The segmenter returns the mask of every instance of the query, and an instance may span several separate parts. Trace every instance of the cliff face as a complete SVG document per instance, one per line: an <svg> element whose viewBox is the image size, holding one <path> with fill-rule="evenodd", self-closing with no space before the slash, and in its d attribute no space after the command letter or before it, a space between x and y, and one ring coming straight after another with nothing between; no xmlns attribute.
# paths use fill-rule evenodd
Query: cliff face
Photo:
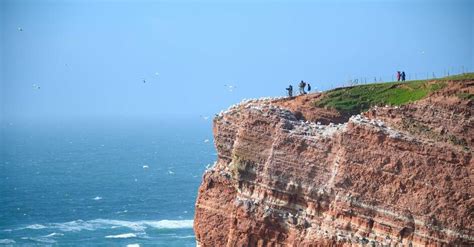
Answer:
<svg viewBox="0 0 474 247"><path fill-rule="evenodd" d="M474 201L473 196L474 162L472 158L474 138L474 110L472 99L459 97L459 92L474 93L474 81L450 82L446 88L420 101L399 107L377 107L362 114L349 117L336 111L313 107L313 101L322 95L314 94L288 99L247 101L214 118L214 134L218 157L216 164L204 174L197 201L194 225L197 241L200 246L276 246L365 245L413 245L474 244Z"/></svg>

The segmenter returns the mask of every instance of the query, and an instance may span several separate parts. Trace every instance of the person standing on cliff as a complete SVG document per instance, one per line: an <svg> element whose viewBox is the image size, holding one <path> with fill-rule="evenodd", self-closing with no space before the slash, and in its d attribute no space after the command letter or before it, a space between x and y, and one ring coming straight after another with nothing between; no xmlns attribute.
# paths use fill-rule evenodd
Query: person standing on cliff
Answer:
<svg viewBox="0 0 474 247"><path fill-rule="evenodd" d="M307 84L307 86L308 94L311 90L311 86L308 82Z"/></svg>
<svg viewBox="0 0 474 247"><path fill-rule="evenodd" d="M401 77L401 75L400 71L397 71L397 81L400 81Z"/></svg>
<svg viewBox="0 0 474 247"><path fill-rule="evenodd" d="M402 81L405 81L406 77L406 75L404 71L402 71L401 75Z"/></svg>
<svg viewBox="0 0 474 247"><path fill-rule="evenodd" d="M306 94L305 90L306 84L302 79L299 85L300 96L301 95Z"/></svg>
<svg viewBox="0 0 474 247"><path fill-rule="evenodd" d="M292 97L293 89L292 85L290 84L288 88L285 89L288 91L288 96L291 98Z"/></svg>

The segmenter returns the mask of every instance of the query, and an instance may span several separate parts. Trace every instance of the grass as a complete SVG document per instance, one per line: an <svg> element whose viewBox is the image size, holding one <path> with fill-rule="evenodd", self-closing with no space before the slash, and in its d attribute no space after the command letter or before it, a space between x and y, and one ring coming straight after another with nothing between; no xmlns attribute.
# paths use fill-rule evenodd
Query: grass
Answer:
<svg viewBox="0 0 474 247"><path fill-rule="evenodd" d="M446 81L453 80L459 80L474 79L474 72L468 74L456 75L439 79L410 81L404 82L395 82L371 84L329 90L323 98L315 102L316 107L325 107L335 109L343 113L356 114L368 110L370 107L378 105L401 105L416 101L426 97L430 93L441 89L447 85ZM459 97L473 97L471 96L461 95Z"/></svg>
<svg viewBox="0 0 474 247"><path fill-rule="evenodd" d="M440 79L443 80L470 80L474 79L474 73L466 73L462 74L454 75L442 78Z"/></svg>

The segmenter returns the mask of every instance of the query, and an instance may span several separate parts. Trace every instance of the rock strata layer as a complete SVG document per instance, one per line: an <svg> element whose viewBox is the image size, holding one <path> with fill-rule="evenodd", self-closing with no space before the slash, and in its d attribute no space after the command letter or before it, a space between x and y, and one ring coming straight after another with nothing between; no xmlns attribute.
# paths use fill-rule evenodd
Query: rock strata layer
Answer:
<svg viewBox="0 0 474 247"><path fill-rule="evenodd" d="M322 95L315 94L286 99L249 100L233 107L214 118L214 135L218 158L214 166L205 172L196 203L194 226L198 246L332 246L371 245L379 246L474 245L474 204L473 191L474 167L473 154L474 132L473 101L455 96L460 92L474 93L474 82L450 82L445 89L420 101L399 107L375 107L362 114L349 117L335 111L312 107L314 99Z"/></svg>

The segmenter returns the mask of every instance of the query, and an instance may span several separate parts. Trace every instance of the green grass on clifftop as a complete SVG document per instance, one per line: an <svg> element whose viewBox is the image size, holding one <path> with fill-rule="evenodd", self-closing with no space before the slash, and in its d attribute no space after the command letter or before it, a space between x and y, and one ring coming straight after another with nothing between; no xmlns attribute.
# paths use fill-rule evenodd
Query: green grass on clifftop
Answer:
<svg viewBox="0 0 474 247"><path fill-rule="evenodd" d="M474 78L474 73L466 73L464 74L454 75L442 78L439 80L473 80Z"/></svg>
<svg viewBox="0 0 474 247"><path fill-rule="evenodd" d="M336 89L328 91L322 99L315 102L316 107L324 107L333 108L343 113L356 114L367 110L371 107L377 105L401 105L416 101L426 97L430 93L441 89L447 85L445 81L452 80L474 79L474 72L469 74L457 75L438 79L410 81L404 82L394 82L370 84Z"/></svg>

